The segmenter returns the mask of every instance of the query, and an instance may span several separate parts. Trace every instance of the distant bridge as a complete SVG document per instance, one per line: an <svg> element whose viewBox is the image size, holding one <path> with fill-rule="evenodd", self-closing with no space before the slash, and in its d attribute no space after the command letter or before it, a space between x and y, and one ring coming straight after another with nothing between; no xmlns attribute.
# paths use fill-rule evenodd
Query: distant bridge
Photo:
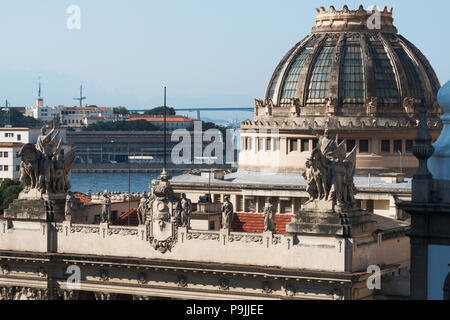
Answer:
<svg viewBox="0 0 450 320"><path fill-rule="evenodd" d="M197 114L197 119L201 120L200 115L201 111L210 111L214 112L221 111L244 111L253 112L255 108L247 107L174 107L175 111L181 111L196 112ZM142 113L147 110L128 110L131 112Z"/></svg>

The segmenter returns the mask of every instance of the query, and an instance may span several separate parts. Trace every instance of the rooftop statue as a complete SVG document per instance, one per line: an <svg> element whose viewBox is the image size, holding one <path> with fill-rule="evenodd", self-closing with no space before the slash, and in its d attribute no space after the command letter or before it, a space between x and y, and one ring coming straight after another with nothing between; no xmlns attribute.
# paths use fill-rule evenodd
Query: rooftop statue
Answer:
<svg viewBox="0 0 450 320"><path fill-rule="evenodd" d="M59 132L54 128L47 134L44 126L41 130L41 134L38 138L36 145L29 143L25 144L21 149L18 154L21 158L20 169L20 180L24 189L22 198L33 197L38 198L45 194L52 194L65 193L70 190L70 183L68 174L75 160L75 149L64 155L63 156L62 141L59 137Z"/></svg>
<svg viewBox="0 0 450 320"><path fill-rule="evenodd" d="M330 137L328 130L325 130L324 135L320 135L311 128L310 128L319 140L317 147L313 150L311 156L306 162L306 170L303 175L307 183L307 191L310 197L305 206L314 202L327 202L332 204L333 210L337 206L338 208L346 210L355 208L356 204L354 196L356 190L353 181L356 165L356 146L347 156L344 140L339 145L334 138Z"/></svg>

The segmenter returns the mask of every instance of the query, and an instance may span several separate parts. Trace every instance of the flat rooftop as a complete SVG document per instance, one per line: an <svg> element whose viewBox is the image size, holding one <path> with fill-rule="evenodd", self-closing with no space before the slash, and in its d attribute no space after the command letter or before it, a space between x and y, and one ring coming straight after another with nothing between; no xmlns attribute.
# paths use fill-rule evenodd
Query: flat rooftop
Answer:
<svg viewBox="0 0 450 320"><path fill-rule="evenodd" d="M257 186L266 187L270 186L281 187L292 187L302 189L306 188L306 182L302 175L298 173L269 173L242 171L239 171L225 175L223 180L219 179L214 179L199 175L189 174L185 174L173 177L171 181L172 185L182 185L186 184L191 185L202 185L211 183L211 186L249 186L253 187ZM360 191L366 190L369 191L382 191L389 192L389 191L410 193L412 185L412 177L405 177L403 182L387 182L385 177L374 175L355 175L354 180L356 188Z"/></svg>

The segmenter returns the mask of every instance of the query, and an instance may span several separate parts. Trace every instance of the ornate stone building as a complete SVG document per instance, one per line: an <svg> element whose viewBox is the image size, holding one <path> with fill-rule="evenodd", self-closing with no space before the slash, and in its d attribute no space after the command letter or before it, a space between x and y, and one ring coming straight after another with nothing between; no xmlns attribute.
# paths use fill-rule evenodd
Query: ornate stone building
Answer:
<svg viewBox="0 0 450 320"><path fill-rule="evenodd" d="M116 225L112 219L111 200L106 192L101 205L81 213L73 210L74 200L70 195L49 193L49 188L41 188L53 176L44 174L37 192L32 188L11 206L0 220L0 288L4 299L237 299L372 299L380 297L409 297L410 242L406 234L411 229L408 223L373 213L373 199L388 200L388 207L395 207L395 203L411 194L411 179L401 182L399 177L354 176L356 170L396 168L393 150L407 152L417 130L419 106L428 111L432 136L437 138L440 128L439 109L434 97L440 85L433 71L421 53L395 31L391 12L381 12L381 29L371 31L365 23L373 14L362 9L350 12L346 6L343 11L319 9L313 33L293 48L278 66L270 82L264 101L256 101L254 121L243 123L243 145L238 172L219 176L187 174L170 179L165 170L152 184L152 194L139 199L137 224L132 226ZM374 269L378 269L381 286L376 289L368 285ZM417 163L414 158L404 155L404 166L413 168ZM36 213L26 202L31 200L39 205ZM54 157L50 154L42 163L49 165ZM101 222L93 223L96 215L101 215Z"/></svg>
<svg viewBox="0 0 450 320"><path fill-rule="evenodd" d="M399 34L395 26L392 11L385 8L382 12L366 11L361 7L353 12L345 5L343 10L338 11L332 6L328 12L323 8L317 10L316 21L311 33L299 42L284 56L271 77L263 100L255 100L255 116L253 120L242 122L242 149L240 155L240 168L247 171L296 172L304 170L304 162L318 141L310 128L319 131L329 129L331 135L338 135L340 139L346 139L348 153L357 146L357 170L361 173L398 172L400 168L410 171L418 165L411 152L418 119L418 108L423 105L427 108L430 130L433 140L439 136L441 125L438 116L441 112L435 97L441 85L427 58L410 42ZM370 25L371 19L378 19L379 25Z"/></svg>

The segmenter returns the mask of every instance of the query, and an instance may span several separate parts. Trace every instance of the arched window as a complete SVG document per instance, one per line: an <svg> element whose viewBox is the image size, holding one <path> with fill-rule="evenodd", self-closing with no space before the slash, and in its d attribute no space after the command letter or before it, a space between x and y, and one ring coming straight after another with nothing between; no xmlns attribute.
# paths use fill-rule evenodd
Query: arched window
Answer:
<svg viewBox="0 0 450 320"><path fill-rule="evenodd" d="M450 273L449 273L445 281L444 286L444 300L450 301Z"/></svg>

